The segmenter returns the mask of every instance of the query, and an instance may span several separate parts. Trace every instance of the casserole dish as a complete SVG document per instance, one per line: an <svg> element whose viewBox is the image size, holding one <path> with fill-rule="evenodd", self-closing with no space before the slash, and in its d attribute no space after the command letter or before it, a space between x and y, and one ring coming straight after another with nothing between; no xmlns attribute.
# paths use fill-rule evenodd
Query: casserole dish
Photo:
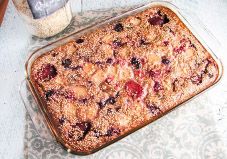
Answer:
<svg viewBox="0 0 227 159"><path fill-rule="evenodd" d="M184 98L180 98L176 101L169 107L156 108L153 103L148 106L153 115L151 120L144 120L139 124L127 131L121 134L115 129L111 129L114 135L117 134L116 137L112 138L104 142L95 148L90 150L86 151L81 150L79 151L68 144L66 139L62 139L61 133L59 131L51 118L50 111L48 111L45 101L43 99L44 96L40 97L40 91L37 90L37 85L35 85L35 78L31 79L31 69L35 61L41 57L45 57L46 53L54 49L67 43L71 45L71 41L75 41L75 39L81 39L80 37L92 32L101 27L105 27L105 25L110 25L118 20L135 14L138 16L138 14L144 12L144 10L149 10L149 8L161 8L161 14L159 11L155 16L152 14L153 17L147 21L152 25L153 23L157 23L164 26L157 26L160 27L165 27L165 22L161 20L166 19L165 14L167 14L167 19L169 14L172 15L176 14L179 19L183 22L178 25L186 26L189 27L186 22L181 16L175 7L169 3L163 2L159 3L153 2L148 5L144 6L132 11L126 13L118 17L109 20L99 24L100 25L92 26L69 36L51 44L34 52L29 58L26 64L27 78L28 83L33 95L38 103L39 106L47 122L50 129L58 141L65 147L69 150L77 154L87 154L92 153L116 141L129 134L150 123L156 119L162 116L180 104L190 99L201 92L217 82L220 78L222 74L222 67L220 62L212 52L206 45L202 43L203 45L209 53L209 63L211 62L216 70L216 71L210 73L216 73L214 79L205 86L199 89L188 96ZM125 86L129 91L129 95L133 91L132 99L142 96L136 91L132 90L126 86ZM141 67L137 59L135 59L132 56L131 61L132 67ZM202 83L201 79L193 76L190 80L196 85ZM86 129L91 124L85 123L81 124L76 123L76 127L79 127L79 129ZM159 60L165 65L169 65L168 59L162 58ZM120 26L116 28L114 27L117 31L117 32L122 30L122 26L117 23L113 26ZM130 80L127 85L133 85L133 87L139 86ZM52 72L56 72L54 67L53 69L49 64L48 67L52 69L51 73ZM196 46L190 45L193 48L202 44L198 43ZM176 49L176 52L182 52L178 49L184 46L180 47ZM151 76L156 75L156 74L151 72ZM51 77L47 76L48 80L52 78L52 74ZM163 90L158 87L157 91ZM154 82L154 86L159 85ZM168 45L167 42L165 42L164 45ZM110 104L115 102L111 100ZM164 20L168 23L169 20ZM171 30L168 31L173 34ZM198 39L197 35L195 39ZM168 11L170 12L168 15ZM156 90L156 86L154 89ZM118 42L115 43L118 44ZM50 95L44 95L49 96ZM106 131L109 132L109 130Z"/></svg>

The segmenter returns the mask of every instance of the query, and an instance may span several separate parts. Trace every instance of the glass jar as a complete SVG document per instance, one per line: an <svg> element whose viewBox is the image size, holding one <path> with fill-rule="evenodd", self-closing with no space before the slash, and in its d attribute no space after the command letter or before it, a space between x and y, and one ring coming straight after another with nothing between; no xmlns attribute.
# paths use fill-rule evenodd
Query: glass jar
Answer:
<svg viewBox="0 0 227 159"><path fill-rule="evenodd" d="M70 2L69 0L13 0L13 2L15 6L25 23L28 29L31 34L41 38L45 38L53 36L57 34L66 28L70 23L72 19L72 13L71 9Z"/></svg>

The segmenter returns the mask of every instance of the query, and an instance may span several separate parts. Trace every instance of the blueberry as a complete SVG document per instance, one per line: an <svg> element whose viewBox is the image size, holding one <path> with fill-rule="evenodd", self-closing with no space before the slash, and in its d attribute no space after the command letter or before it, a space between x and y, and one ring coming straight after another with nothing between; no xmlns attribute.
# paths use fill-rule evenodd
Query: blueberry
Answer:
<svg viewBox="0 0 227 159"><path fill-rule="evenodd" d="M169 22L169 20L166 14L164 14L163 17L163 24L165 24Z"/></svg>
<svg viewBox="0 0 227 159"><path fill-rule="evenodd" d="M160 16L162 16L160 9L159 11L158 9L157 14Z"/></svg>
<svg viewBox="0 0 227 159"><path fill-rule="evenodd" d="M103 63L100 61L95 62L96 65L101 65Z"/></svg>
<svg viewBox="0 0 227 159"><path fill-rule="evenodd" d="M83 134L83 135L78 137L77 141L82 141L80 140L84 139L87 134L91 129L92 126L90 122L81 122L80 123L76 123L76 124L71 126L74 128L79 128L79 130L81 130Z"/></svg>
<svg viewBox="0 0 227 159"><path fill-rule="evenodd" d="M77 45L78 44L80 44L84 42L84 39L80 39L82 38L76 40Z"/></svg>
<svg viewBox="0 0 227 159"><path fill-rule="evenodd" d="M66 119L63 115L59 120L59 123L62 125L65 123Z"/></svg>
<svg viewBox="0 0 227 159"><path fill-rule="evenodd" d="M63 61L62 59L62 64L64 67L65 68L69 68L72 62L70 59L64 59Z"/></svg>
<svg viewBox="0 0 227 159"><path fill-rule="evenodd" d="M106 103L113 104L117 103L116 102L115 97L109 97L106 101Z"/></svg>
<svg viewBox="0 0 227 159"><path fill-rule="evenodd" d="M49 99L53 94L54 96L55 91L53 90L49 90L45 92L45 96L46 100L50 100Z"/></svg>
<svg viewBox="0 0 227 159"><path fill-rule="evenodd" d="M167 65L171 62L166 58L163 58L162 61L163 64Z"/></svg>
<svg viewBox="0 0 227 159"><path fill-rule="evenodd" d="M112 64L113 60L112 58L108 58L106 62L106 63L111 64Z"/></svg>
<svg viewBox="0 0 227 159"><path fill-rule="evenodd" d="M100 131L96 130L92 131L94 132L94 136L98 138L102 136L102 133Z"/></svg>
<svg viewBox="0 0 227 159"><path fill-rule="evenodd" d="M106 133L106 136L111 137L109 136L118 135L120 134L120 130L121 129L112 127L108 129Z"/></svg>
<svg viewBox="0 0 227 159"><path fill-rule="evenodd" d="M114 40L113 43L113 45L115 48L123 46L123 43L119 40Z"/></svg>
<svg viewBox="0 0 227 159"><path fill-rule="evenodd" d="M76 125L74 127L76 126L77 127L82 131L89 131L91 128L91 123L89 122L79 122L81 123L76 123Z"/></svg>
<svg viewBox="0 0 227 159"><path fill-rule="evenodd" d="M118 91L115 96L115 98L118 98L120 95L120 91Z"/></svg>
<svg viewBox="0 0 227 159"><path fill-rule="evenodd" d="M139 60L137 58L133 57L131 60L131 64L133 65L135 69L137 69L141 68L141 64Z"/></svg>
<svg viewBox="0 0 227 159"><path fill-rule="evenodd" d="M100 109L103 109L105 107L106 103L105 101L101 100L101 101L97 103Z"/></svg>
<svg viewBox="0 0 227 159"><path fill-rule="evenodd" d="M124 28L122 24L121 23L117 23L114 27L114 30L118 32L124 31L123 30Z"/></svg>

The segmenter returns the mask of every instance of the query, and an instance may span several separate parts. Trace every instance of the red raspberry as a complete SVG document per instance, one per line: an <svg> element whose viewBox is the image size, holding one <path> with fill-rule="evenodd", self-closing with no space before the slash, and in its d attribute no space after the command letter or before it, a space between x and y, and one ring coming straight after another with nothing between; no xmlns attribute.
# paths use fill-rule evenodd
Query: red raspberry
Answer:
<svg viewBox="0 0 227 159"><path fill-rule="evenodd" d="M42 68L38 71L37 75L37 79L44 81L48 81L56 76L57 76L57 70L54 65L50 64L46 64L48 65L43 65Z"/></svg>
<svg viewBox="0 0 227 159"><path fill-rule="evenodd" d="M134 98L138 98L141 97L142 93L143 93L143 89L141 85L136 82L132 80L131 80L127 82L126 82L125 86L126 92L127 90L128 95Z"/></svg>
<svg viewBox="0 0 227 159"><path fill-rule="evenodd" d="M158 92L163 89L161 84L159 82L155 81L153 88L155 92Z"/></svg>

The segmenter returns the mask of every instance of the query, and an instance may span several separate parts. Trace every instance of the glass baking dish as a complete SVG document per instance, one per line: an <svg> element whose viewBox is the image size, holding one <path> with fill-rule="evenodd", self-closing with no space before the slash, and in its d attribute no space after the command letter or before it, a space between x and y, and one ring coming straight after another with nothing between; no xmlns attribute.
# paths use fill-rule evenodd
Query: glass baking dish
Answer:
<svg viewBox="0 0 227 159"><path fill-rule="evenodd" d="M181 13L180 9L176 7L176 6L169 2L152 2L148 4L137 8L127 12L121 15L104 21L98 24L93 25L81 30L61 39L47 45L31 53L25 65L26 73L26 79L22 83L20 91L21 96L33 122L40 136L48 140L56 140L69 152L80 155L86 155L97 151L119 140L128 135L149 124L150 122L145 123L125 134L112 141L111 141L100 147L90 152L79 153L72 149L70 146L66 145L59 135L55 130L52 125L44 106L38 94L32 84L30 80L30 69L32 64L34 60L43 54L59 46L77 38L84 34L92 31L98 28L111 22L145 10L146 9L156 5L163 6L168 8L172 10L181 20L198 40L206 49L211 55L218 65L219 71L219 75L214 84L215 84L221 79L223 72L223 68L221 63L210 47L208 47L207 43L197 34L195 30L190 24L184 17ZM201 94L204 90L196 95ZM188 101L195 97L194 95L191 99L187 100ZM216 51L215 46L214 45L215 53ZM33 98L35 99L36 103L34 102ZM180 105L177 105L174 109ZM217 43L216 41L212 44ZM38 109L36 106L37 103ZM52 134L53 136L49 135Z"/></svg>

